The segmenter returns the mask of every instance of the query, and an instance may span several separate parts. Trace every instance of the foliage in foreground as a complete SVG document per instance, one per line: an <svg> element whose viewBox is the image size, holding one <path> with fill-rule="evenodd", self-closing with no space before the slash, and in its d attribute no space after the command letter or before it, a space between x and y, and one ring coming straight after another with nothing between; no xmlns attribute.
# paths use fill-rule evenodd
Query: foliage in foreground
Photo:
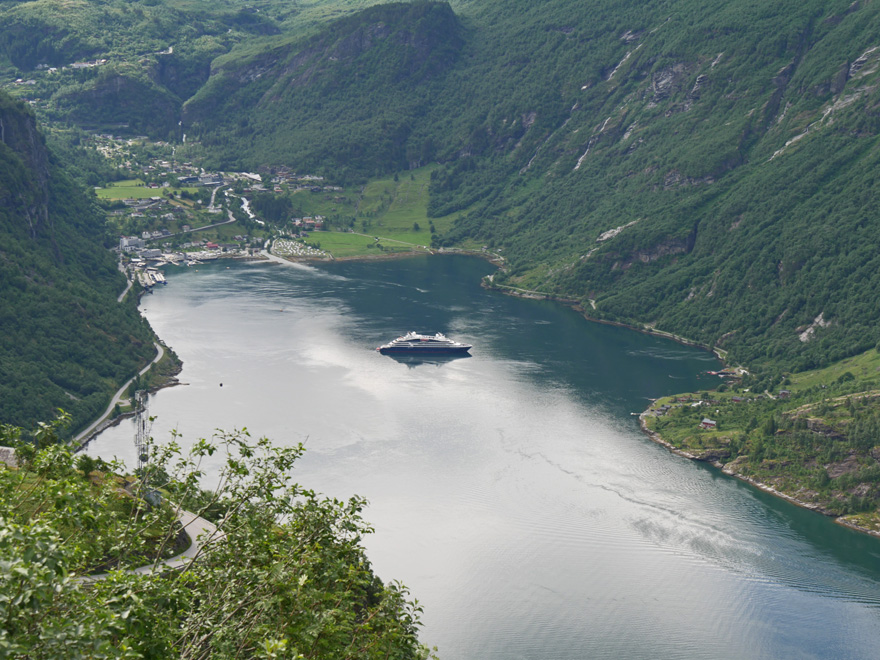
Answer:
<svg viewBox="0 0 880 660"><path fill-rule="evenodd" d="M289 481L289 474L303 447L274 448L265 438L253 442L245 431L220 435L212 441L200 440L186 455L175 442L152 448L152 460L137 486L124 492L118 477L95 471L84 475L93 462L57 442L56 425L42 425L35 434L36 444L24 443L21 431L5 425L0 431L0 442L19 445L22 467L0 471L0 658L422 658L428 655L416 638L419 608L400 584L384 585L373 573L359 541L370 529L361 518L364 499L330 500ZM173 544L176 506L215 518L219 531L184 570L135 574L120 570L87 584L80 577L101 570L110 554L117 554L123 563L144 563L142 549L149 530L164 525L158 548ZM208 463L220 474L214 491L201 490L198 485ZM120 499L129 499L139 516L124 512L117 506ZM156 503L156 491L170 497L161 505L147 506L144 496Z"/></svg>

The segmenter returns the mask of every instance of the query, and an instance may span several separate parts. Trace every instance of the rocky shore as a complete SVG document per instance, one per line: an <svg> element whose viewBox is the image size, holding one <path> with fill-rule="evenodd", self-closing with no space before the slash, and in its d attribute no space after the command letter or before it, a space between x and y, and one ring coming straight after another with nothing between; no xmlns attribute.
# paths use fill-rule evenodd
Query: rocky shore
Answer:
<svg viewBox="0 0 880 660"><path fill-rule="evenodd" d="M785 500L797 506L834 518L836 523L857 531L874 536L880 537L880 530L871 528L854 521L852 516L837 516L817 504L803 501L774 487L738 472L720 461L710 452L703 454L695 454L674 446L663 438L659 433L650 429L645 422L650 409L639 414L639 422L641 430L653 441L675 454L691 460L709 463L726 474L749 484L758 489Z"/></svg>
<svg viewBox="0 0 880 660"><path fill-rule="evenodd" d="M763 491L785 500L797 506L834 518L836 523L854 530L880 538L880 525L868 526L857 521L859 516L839 516L827 510L819 504L805 501L735 470L732 463L722 463L718 452L710 450L700 453L694 453L678 447L665 440L658 432L649 429L645 421L650 408L639 415L639 422L641 429L651 440L677 455L690 460L708 463L726 474L749 484ZM668 332L657 330L649 326L634 325L594 318L578 301L561 297L549 293L496 284L492 281L492 275L483 280L483 286L513 296L532 299L551 300L570 306L584 316L588 321L621 327L647 334L664 337L685 345L698 347L713 352L723 363L727 356L725 351Z"/></svg>

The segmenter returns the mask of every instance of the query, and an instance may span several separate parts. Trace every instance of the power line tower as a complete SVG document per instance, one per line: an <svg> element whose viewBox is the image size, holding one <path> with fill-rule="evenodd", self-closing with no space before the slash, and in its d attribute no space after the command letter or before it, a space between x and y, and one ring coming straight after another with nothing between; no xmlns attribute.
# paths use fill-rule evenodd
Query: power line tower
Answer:
<svg viewBox="0 0 880 660"><path fill-rule="evenodd" d="M144 390L137 390L135 393L135 402L137 410L135 444L138 471L140 474L148 462L149 456L148 443L149 439L148 424L149 420L148 407L148 392Z"/></svg>

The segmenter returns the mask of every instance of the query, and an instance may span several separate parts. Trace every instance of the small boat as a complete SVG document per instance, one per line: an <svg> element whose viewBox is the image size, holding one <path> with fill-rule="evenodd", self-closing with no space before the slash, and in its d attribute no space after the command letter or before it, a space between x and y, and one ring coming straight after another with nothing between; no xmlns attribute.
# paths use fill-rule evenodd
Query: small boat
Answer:
<svg viewBox="0 0 880 660"><path fill-rule="evenodd" d="M376 350L383 354L465 354L471 349L472 345L456 342L439 333L432 335L426 335L410 332L405 335L401 336L386 344L379 346Z"/></svg>

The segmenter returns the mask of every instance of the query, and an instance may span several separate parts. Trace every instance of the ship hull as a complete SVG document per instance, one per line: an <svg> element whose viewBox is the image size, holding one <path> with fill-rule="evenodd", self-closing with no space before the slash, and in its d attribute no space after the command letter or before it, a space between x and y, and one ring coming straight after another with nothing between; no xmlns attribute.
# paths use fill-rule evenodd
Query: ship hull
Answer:
<svg viewBox="0 0 880 660"><path fill-rule="evenodd" d="M440 347L405 346L383 347L376 349L382 354L396 354L419 355L457 355L466 354L470 350L471 346L466 346Z"/></svg>

